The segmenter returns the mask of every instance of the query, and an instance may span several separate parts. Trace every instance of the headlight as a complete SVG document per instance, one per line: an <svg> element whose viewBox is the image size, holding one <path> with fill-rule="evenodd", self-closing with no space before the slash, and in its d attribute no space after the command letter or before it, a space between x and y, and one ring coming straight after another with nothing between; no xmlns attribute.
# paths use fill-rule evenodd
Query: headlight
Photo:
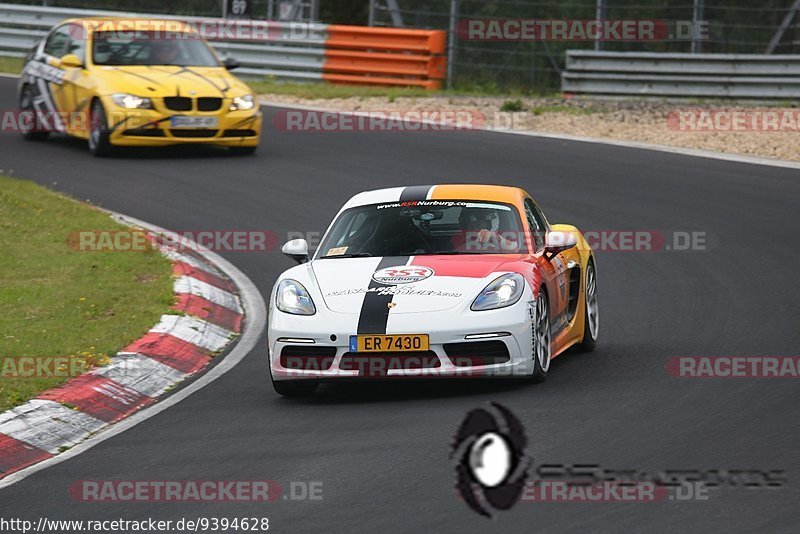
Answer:
<svg viewBox="0 0 800 534"><path fill-rule="evenodd" d="M316 311L313 301L304 286L295 280L288 279L280 282L277 289L276 296L276 304L278 309L286 313L298 315L314 315Z"/></svg>
<svg viewBox="0 0 800 534"><path fill-rule="evenodd" d="M524 278L519 274L514 273L500 276L488 285L478 296L472 304L471 310L476 311L482 311L496 309L510 306L518 302L522 295L524 290L525 284Z"/></svg>
<svg viewBox="0 0 800 534"><path fill-rule="evenodd" d="M116 94L112 95L113 102L117 105L129 109L152 109L152 103L150 99L129 94Z"/></svg>
<svg viewBox="0 0 800 534"><path fill-rule="evenodd" d="M240 110L244 111L252 109L255 105L255 100L253 95L248 94L240 97L234 97L232 103L230 107L230 111Z"/></svg>

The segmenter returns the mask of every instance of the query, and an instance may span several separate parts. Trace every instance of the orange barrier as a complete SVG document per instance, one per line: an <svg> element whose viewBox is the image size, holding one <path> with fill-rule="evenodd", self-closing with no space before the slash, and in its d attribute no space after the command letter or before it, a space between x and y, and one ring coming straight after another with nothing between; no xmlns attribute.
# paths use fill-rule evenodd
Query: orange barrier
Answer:
<svg viewBox="0 0 800 534"><path fill-rule="evenodd" d="M446 30L421 30L333 25L327 27L328 36L325 45L325 62L323 66L323 79L335 83L423 87L430 90L439 89L446 76Z"/></svg>

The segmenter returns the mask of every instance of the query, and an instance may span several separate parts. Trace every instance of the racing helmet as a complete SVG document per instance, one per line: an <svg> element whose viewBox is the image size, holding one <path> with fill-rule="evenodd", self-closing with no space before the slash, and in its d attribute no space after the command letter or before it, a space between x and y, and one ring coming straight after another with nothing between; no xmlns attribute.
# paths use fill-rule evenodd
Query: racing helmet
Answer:
<svg viewBox="0 0 800 534"><path fill-rule="evenodd" d="M496 210L491 208L466 207L462 209L459 215L459 223L462 229L484 229L496 232L499 227L499 217Z"/></svg>

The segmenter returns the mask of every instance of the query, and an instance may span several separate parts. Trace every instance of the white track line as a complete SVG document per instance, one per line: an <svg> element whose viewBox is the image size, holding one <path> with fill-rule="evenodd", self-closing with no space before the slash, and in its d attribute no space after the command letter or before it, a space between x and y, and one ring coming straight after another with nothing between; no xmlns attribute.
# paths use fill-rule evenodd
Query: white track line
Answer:
<svg viewBox="0 0 800 534"><path fill-rule="evenodd" d="M179 391L115 424L109 426L65 452L12 474L0 481L0 488L4 488L20 481L37 472L70 459L89 450L98 444L125 431L173 406L219 378L238 364L255 347L265 328L267 312L265 303L259 291L250 279L229 262L215 253L205 251L201 254L222 270L237 286L240 292L247 318L242 335L238 343L229 354L213 368ZM137 219L112 212L108 212L122 222L142 227L153 232L165 232L166 230Z"/></svg>

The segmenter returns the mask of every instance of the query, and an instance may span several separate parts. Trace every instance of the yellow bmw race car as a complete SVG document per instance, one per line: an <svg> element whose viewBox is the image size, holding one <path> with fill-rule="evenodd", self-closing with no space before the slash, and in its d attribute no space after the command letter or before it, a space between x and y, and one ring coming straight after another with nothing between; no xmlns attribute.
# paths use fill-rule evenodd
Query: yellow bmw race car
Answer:
<svg viewBox="0 0 800 534"><path fill-rule="evenodd" d="M135 19L90 18L68 20L57 26L28 54L18 88L20 114L32 119L19 122L23 135L30 140L45 139L52 132L61 132L87 140L91 152L97 156L109 155L115 146L147 146L202 143L228 147L232 152L248 154L256 151L261 131L262 115L252 90L228 71L239 66L231 57L223 62L193 28L182 22Z"/></svg>

